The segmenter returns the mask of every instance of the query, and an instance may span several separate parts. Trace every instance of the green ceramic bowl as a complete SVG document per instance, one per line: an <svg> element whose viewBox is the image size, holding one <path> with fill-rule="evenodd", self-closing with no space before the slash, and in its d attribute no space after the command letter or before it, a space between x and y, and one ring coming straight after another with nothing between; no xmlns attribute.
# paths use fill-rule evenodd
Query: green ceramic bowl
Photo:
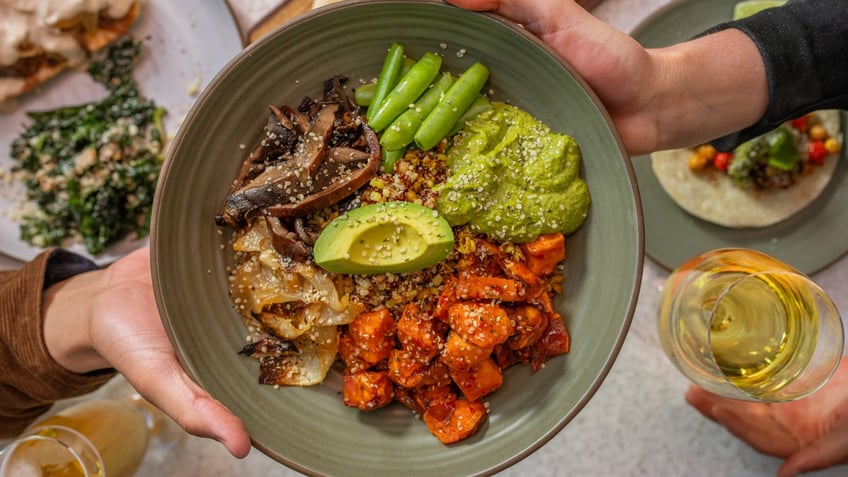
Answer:
<svg viewBox="0 0 848 477"><path fill-rule="evenodd" d="M529 455L563 428L591 398L610 369L627 332L636 303L643 261L642 217L632 169L605 110L580 78L552 52L516 25L494 16L464 11L440 2L369 1L349 0L301 16L246 49L220 72L198 99L172 144L156 196L151 240L154 287L163 322L184 367L197 382L244 420L255 446L273 458L303 473L354 476L393 475L476 475L496 472ZM246 153L242 146L256 144L270 104L297 104L305 95L320 96L322 80L342 72L352 79L375 77L389 45L396 40L413 56L429 50L443 53L445 69L460 72L477 60L491 69L490 87L495 99L508 100L538 117L556 130L574 136L583 149L585 178L594 197L587 223L567 241L564 293L555 304L566 318L572 337L572 352L552 360L534 376L522 365L507 370L503 387L487 398L491 412L487 424L478 434L455 445L443 446L409 410L397 404L367 414L344 407L341 398L342 375L335 368L321 386L277 389L257 384L258 363L238 355L247 334L227 293L228 233L215 226L214 219Z"/></svg>

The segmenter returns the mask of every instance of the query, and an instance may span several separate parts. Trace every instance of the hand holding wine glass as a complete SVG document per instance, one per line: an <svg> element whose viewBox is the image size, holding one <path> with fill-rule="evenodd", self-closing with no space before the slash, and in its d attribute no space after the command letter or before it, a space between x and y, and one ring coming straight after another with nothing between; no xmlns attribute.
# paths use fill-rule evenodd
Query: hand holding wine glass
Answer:
<svg viewBox="0 0 848 477"><path fill-rule="evenodd" d="M762 453L785 459L778 472L778 477L789 477L802 473L848 463L848 394L844 393L848 386L848 358L843 358L840 366L830 380L820 389L806 398L790 402L778 403L745 402L716 395L696 385L691 385L686 395L686 401L704 416L722 425L731 433Z"/></svg>

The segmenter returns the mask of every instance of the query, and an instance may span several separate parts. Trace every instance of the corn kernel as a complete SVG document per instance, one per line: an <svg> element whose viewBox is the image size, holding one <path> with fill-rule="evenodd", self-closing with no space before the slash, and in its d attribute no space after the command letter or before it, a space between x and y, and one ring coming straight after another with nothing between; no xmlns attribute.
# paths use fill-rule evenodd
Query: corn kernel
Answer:
<svg viewBox="0 0 848 477"><path fill-rule="evenodd" d="M714 147L708 144L697 147L696 154L703 156L707 160L711 160L715 155L717 151Z"/></svg>
<svg viewBox="0 0 848 477"><path fill-rule="evenodd" d="M813 140L824 140L828 137L828 133L824 126L820 124L816 124L809 129L809 137Z"/></svg>
<svg viewBox="0 0 848 477"><path fill-rule="evenodd" d="M690 156L688 163L690 170L697 171L703 170L707 165L710 159L702 154L698 153L695 153Z"/></svg>
<svg viewBox="0 0 848 477"><path fill-rule="evenodd" d="M838 141L834 138L829 138L824 141L824 147L826 151L830 154L834 154L840 152L840 145Z"/></svg>

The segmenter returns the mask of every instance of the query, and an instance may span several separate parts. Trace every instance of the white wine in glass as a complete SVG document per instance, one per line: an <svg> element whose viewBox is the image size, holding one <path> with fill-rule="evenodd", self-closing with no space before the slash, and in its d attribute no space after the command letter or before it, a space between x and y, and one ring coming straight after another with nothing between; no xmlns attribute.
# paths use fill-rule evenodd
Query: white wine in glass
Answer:
<svg viewBox="0 0 848 477"><path fill-rule="evenodd" d="M166 457L187 435L178 424L140 396L137 392L122 376L118 375L92 395L57 405L58 409L30 426L22 435L0 451L0 477L132 477L142 465L154 465Z"/></svg>
<svg viewBox="0 0 848 477"><path fill-rule="evenodd" d="M711 392L740 399L770 401L785 401L801 398L818 389L829 379L841 359L844 339L842 323L838 310L826 293L809 278L788 265L760 252L744 249L721 249L695 256L672 272L663 290L658 319L658 330L664 349L673 362L687 377Z"/></svg>
<svg viewBox="0 0 848 477"><path fill-rule="evenodd" d="M78 403L34 424L20 437L0 451L0 477L132 477L143 459L147 448L149 430L146 417L136 406L129 402L104 399L93 399Z"/></svg>

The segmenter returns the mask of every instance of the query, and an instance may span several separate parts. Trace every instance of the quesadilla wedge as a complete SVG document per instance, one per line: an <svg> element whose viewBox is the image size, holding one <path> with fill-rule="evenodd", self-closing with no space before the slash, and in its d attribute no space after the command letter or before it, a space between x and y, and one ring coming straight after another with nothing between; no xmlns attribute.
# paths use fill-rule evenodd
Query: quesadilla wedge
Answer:
<svg viewBox="0 0 848 477"><path fill-rule="evenodd" d="M680 149L657 152L651 155L653 171L664 190L679 206L694 216L712 223L732 228L763 227L775 224L796 214L816 199L826 187L835 171L843 141L839 111L829 110L817 112L787 123L775 130L741 145L728 155L715 155L709 158L708 146L691 149Z"/></svg>

